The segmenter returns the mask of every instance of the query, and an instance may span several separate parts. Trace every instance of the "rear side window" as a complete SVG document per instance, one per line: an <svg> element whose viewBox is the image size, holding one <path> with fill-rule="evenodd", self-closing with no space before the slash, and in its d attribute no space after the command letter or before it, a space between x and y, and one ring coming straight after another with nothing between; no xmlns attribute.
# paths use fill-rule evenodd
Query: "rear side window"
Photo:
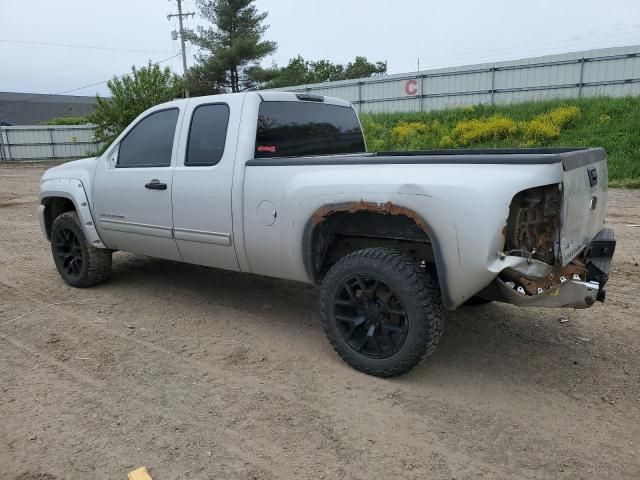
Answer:
<svg viewBox="0 0 640 480"><path fill-rule="evenodd" d="M221 159L224 152L229 116L229 107L225 104L212 104L210 105L202 105L196 108L193 114L189 134L187 154L185 162L186 166L209 166L216 165Z"/></svg>
<svg viewBox="0 0 640 480"><path fill-rule="evenodd" d="M365 151L365 144L362 132L356 115L352 108L315 102L261 102L258 119L255 158L302 156L330 154L359 153Z"/></svg>
<svg viewBox="0 0 640 480"><path fill-rule="evenodd" d="M163 167L170 166L175 132L179 112L176 108L151 113L132 128L120 143L118 155L118 167Z"/></svg>

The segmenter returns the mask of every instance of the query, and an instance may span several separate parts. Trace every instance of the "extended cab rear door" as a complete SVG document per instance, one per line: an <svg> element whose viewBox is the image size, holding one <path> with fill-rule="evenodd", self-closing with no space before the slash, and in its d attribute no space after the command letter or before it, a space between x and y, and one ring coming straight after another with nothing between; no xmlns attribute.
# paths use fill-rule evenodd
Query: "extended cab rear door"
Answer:
<svg viewBox="0 0 640 480"><path fill-rule="evenodd" d="M179 107L175 104L161 107L148 113L132 125L121 139L101 160L96 172L94 183L94 209L96 213L98 230L105 244L110 248L174 260L181 260L172 232L172 205L171 201L172 181L182 114Z"/></svg>
<svg viewBox="0 0 640 480"><path fill-rule="evenodd" d="M184 130L178 152L178 159L173 178L173 216L175 241L185 262L231 270L239 270L235 251L232 224L232 185L238 128L244 95L221 95L214 101L207 99L192 99L187 106L185 113Z"/></svg>

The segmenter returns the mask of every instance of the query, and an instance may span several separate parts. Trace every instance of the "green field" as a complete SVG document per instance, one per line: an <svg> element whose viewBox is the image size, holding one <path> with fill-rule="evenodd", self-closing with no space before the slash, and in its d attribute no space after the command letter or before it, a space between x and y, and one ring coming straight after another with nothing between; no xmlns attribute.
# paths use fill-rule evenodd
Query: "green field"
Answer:
<svg viewBox="0 0 640 480"><path fill-rule="evenodd" d="M602 146L607 150L610 182L611 186L640 188L640 97L612 98L600 98L546 101L497 106L484 105L423 113L363 114L362 119L369 151L438 149L447 148L481 148L577 146Z"/></svg>

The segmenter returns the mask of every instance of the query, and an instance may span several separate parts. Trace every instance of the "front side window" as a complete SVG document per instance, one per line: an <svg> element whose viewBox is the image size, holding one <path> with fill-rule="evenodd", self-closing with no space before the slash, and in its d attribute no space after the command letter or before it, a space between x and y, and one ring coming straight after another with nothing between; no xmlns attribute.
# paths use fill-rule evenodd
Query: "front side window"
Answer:
<svg viewBox="0 0 640 480"><path fill-rule="evenodd" d="M118 167L124 168L139 167L165 167L170 166L174 139L179 110L174 108L153 113L144 118L130 130L120 143L118 155Z"/></svg>
<svg viewBox="0 0 640 480"><path fill-rule="evenodd" d="M366 152L364 138L355 112L349 107L315 102L265 101L260 104L257 129L255 158L263 158L355 153Z"/></svg>
<svg viewBox="0 0 640 480"><path fill-rule="evenodd" d="M225 104L213 104L209 105L202 105L196 108L193 114L190 129L188 142L187 155L185 161L185 166L209 166L216 165L221 159L224 152L229 116L229 107Z"/></svg>

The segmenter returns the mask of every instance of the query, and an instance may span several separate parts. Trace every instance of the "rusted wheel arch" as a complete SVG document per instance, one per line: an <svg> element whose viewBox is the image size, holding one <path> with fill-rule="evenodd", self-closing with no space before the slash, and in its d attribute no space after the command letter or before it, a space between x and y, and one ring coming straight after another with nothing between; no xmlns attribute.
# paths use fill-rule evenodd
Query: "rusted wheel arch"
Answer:
<svg viewBox="0 0 640 480"><path fill-rule="evenodd" d="M327 245L324 245L324 251L318 245L320 228L336 214L368 212L379 215L402 216L412 221L425 236L433 250L434 261L438 278L443 296L446 291L445 285L446 271L440 247L437 238L429 225L421 215L409 208L390 202L379 203L360 200L356 202L345 202L325 205L317 209L313 214L305 227L303 251L306 252L304 260L309 277L317 283L320 279L320 267L325 254Z"/></svg>

